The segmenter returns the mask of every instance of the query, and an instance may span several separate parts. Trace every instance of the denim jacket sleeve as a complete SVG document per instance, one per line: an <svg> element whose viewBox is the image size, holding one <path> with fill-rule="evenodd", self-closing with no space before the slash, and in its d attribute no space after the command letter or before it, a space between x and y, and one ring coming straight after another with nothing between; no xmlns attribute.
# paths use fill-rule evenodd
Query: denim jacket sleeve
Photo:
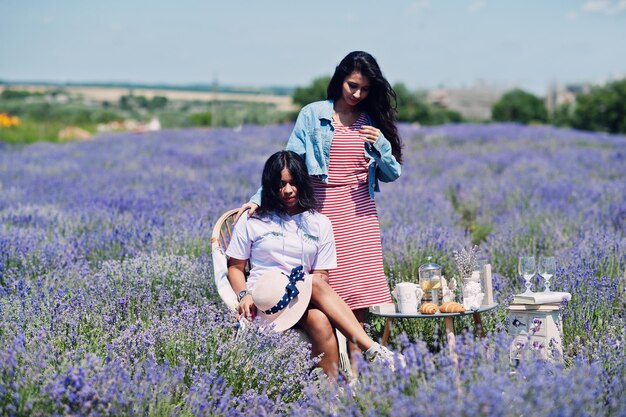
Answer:
<svg viewBox="0 0 626 417"><path fill-rule="evenodd" d="M260 206L261 202L262 187L260 187L255 194L251 197L249 201L250 203L254 203L259 206Z"/></svg>
<svg viewBox="0 0 626 417"><path fill-rule="evenodd" d="M286 150L292 151L304 158L306 151L306 129L307 123L306 119L307 117L304 111L300 111L297 118L293 129L286 145Z"/></svg>
<svg viewBox="0 0 626 417"><path fill-rule="evenodd" d="M373 145L367 144L368 153L373 157L376 164L376 178L383 182L392 182L401 176L401 166L393 155L391 145L388 139L387 140L381 132L378 138Z"/></svg>

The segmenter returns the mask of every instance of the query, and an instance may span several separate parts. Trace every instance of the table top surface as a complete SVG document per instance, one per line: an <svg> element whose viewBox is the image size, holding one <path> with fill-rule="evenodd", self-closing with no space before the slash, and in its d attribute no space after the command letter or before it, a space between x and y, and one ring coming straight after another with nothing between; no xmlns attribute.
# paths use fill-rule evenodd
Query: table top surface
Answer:
<svg viewBox="0 0 626 417"><path fill-rule="evenodd" d="M377 316L383 317L396 318L437 318L454 317L486 312L495 309L499 304L495 302L494 304L483 306L476 310L467 310L463 312L451 313L442 313L438 311L433 314L425 314L417 312L409 314L396 312L378 312L370 311L370 314Z"/></svg>

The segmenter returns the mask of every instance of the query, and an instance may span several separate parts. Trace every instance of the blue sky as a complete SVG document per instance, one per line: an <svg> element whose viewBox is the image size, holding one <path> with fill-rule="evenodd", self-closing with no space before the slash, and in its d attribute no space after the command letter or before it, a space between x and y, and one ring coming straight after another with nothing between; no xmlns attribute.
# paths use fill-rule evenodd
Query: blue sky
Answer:
<svg viewBox="0 0 626 417"><path fill-rule="evenodd" d="M0 0L0 80L89 81L115 81L180 84L217 82L227 85L250 86L304 86L316 77L330 74L343 56L351 50L365 50L375 55L390 83L402 82L412 89L421 88L473 86L482 83L502 88L519 87L542 94L550 82L602 82L608 79L626 76L626 0L490 0L435 0L343 1L339 0L293 1L106 0Z"/></svg>

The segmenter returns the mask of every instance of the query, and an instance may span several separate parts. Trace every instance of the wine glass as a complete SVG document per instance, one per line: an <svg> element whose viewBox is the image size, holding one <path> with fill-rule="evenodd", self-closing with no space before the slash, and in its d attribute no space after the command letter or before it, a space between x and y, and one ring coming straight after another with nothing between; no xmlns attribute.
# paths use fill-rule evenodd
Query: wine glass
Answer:
<svg viewBox="0 0 626 417"><path fill-rule="evenodd" d="M538 270L539 274L543 277L544 281L544 292L550 292L550 279L555 275L555 271L556 267L555 257L551 256L540 256L538 264Z"/></svg>
<svg viewBox="0 0 626 417"><path fill-rule="evenodd" d="M531 280L536 273L536 269L535 260L534 256L520 256L518 260L518 273L524 277L525 282L526 290L522 295L530 295L534 293L531 290L532 284Z"/></svg>

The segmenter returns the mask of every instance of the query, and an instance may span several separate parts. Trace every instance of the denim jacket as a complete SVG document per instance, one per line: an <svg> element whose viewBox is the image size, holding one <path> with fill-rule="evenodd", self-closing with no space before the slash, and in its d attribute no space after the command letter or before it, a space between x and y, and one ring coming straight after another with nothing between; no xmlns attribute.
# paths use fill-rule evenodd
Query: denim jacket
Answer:
<svg viewBox="0 0 626 417"><path fill-rule="evenodd" d="M313 102L302 108L299 114L292 132L286 146L286 150L291 150L304 158L310 175L319 175L324 182L328 182L328 170L331 144L334 133L334 129L331 123L333 115L333 100ZM369 143L364 142L364 154L369 161L368 166L368 184L370 197L374 199L374 192L380 192L379 181L392 182L401 175L401 166L392 154L391 143L381 134L373 145ZM261 189L249 201L260 205ZM368 116L369 121L373 125L373 120Z"/></svg>

